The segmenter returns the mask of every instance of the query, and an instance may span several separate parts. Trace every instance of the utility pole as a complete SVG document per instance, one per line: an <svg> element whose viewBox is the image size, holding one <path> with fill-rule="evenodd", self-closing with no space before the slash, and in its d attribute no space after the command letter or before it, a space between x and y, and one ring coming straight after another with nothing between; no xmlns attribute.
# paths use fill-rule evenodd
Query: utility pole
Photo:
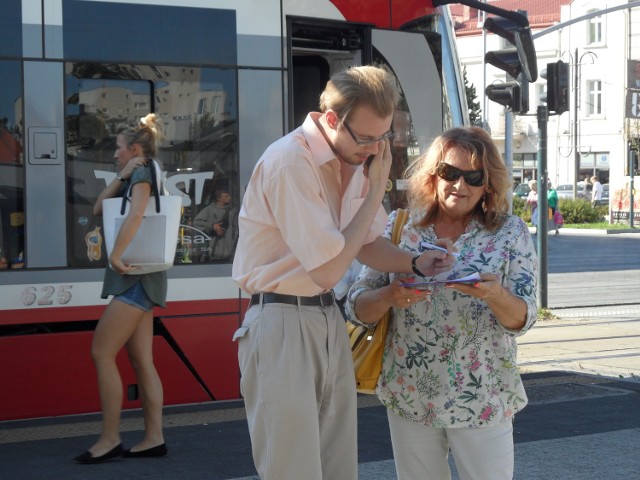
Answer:
<svg viewBox="0 0 640 480"><path fill-rule="evenodd" d="M574 58L575 63L574 68L574 79L573 83L574 101L573 109L574 115L573 143L574 159L574 170L573 193L573 198L574 200L578 198L578 185L580 169L581 157L578 144L579 132L578 104L579 98L579 87L580 75L579 77L580 61L578 55L578 48L576 48Z"/></svg>
<svg viewBox="0 0 640 480"><path fill-rule="evenodd" d="M547 279L548 275L547 267L548 217L547 184L547 135L548 109L546 105L539 105L537 108L537 115L539 134L538 165L537 176L537 189L538 193L537 212L538 216L537 235L538 273L538 283L537 302L538 308L547 308L548 302L548 283Z"/></svg>
<svg viewBox="0 0 640 480"><path fill-rule="evenodd" d="M634 228L634 175L635 175L633 155L629 155L629 169L630 179L629 186L630 192L629 190L630 195L629 214L629 224L630 228Z"/></svg>

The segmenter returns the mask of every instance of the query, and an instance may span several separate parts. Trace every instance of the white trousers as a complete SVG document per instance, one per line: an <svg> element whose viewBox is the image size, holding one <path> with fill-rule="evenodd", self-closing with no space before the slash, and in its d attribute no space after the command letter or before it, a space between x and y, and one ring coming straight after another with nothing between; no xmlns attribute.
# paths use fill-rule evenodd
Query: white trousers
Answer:
<svg viewBox="0 0 640 480"><path fill-rule="evenodd" d="M238 353L241 375L241 391L244 398L255 466L261 480L357 480L357 400L350 348L344 320L338 307L311 307L277 304L253 305L248 311L241 327L233 337L238 340Z"/></svg>
<svg viewBox="0 0 640 480"><path fill-rule="evenodd" d="M460 480L512 480L514 467L513 422L507 422L498 426L481 428L435 428L419 424L403 418L391 411L387 410L394 456L398 480L451 480L451 474L448 462L448 453L451 449Z"/></svg>

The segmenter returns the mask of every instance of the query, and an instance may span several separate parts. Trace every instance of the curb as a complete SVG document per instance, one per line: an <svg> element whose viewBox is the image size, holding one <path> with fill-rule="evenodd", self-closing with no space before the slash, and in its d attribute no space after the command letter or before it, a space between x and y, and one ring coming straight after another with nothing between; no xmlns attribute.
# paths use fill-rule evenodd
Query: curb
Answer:
<svg viewBox="0 0 640 480"><path fill-rule="evenodd" d="M640 234L640 228L619 229L592 229L564 228L564 227L560 229L560 236L564 232L565 234L580 235L584 235L599 236L604 235L627 234ZM529 230L532 235L534 235L536 230L534 227L529 227ZM553 235L555 232L555 230L549 230L547 235Z"/></svg>

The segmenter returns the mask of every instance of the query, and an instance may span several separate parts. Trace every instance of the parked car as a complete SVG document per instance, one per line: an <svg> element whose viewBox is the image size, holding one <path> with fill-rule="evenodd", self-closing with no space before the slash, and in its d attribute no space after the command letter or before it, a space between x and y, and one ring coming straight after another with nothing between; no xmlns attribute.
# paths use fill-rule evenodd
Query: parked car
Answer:
<svg viewBox="0 0 640 480"><path fill-rule="evenodd" d="M513 192L513 196L517 196L523 199L526 199L531 189L530 188L528 184L529 183L521 183L516 186Z"/></svg>
<svg viewBox="0 0 640 480"><path fill-rule="evenodd" d="M556 187L556 191L559 199L562 198L573 199L573 184L561 184ZM577 187L577 198L584 198L590 201L591 197L592 184L587 184L587 192L585 198L584 190L584 182L578 182Z"/></svg>

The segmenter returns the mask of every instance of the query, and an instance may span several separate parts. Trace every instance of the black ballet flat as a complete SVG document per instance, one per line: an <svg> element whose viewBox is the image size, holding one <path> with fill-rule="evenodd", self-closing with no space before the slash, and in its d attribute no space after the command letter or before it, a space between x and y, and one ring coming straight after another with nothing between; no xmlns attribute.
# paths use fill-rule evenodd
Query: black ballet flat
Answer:
<svg viewBox="0 0 640 480"><path fill-rule="evenodd" d="M122 455L123 457L132 458L141 458L162 457L166 456L168 452L168 449L165 443L156 446L148 449L132 452L131 449L125 450Z"/></svg>
<svg viewBox="0 0 640 480"><path fill-rule="evenodd" d="M101 456L95 457L88 450L73 459L78 463L85 464L94 464L101 463L114 458L122 456L125 452L122 447L122 444L119 444L111 450Z"/></svg>

